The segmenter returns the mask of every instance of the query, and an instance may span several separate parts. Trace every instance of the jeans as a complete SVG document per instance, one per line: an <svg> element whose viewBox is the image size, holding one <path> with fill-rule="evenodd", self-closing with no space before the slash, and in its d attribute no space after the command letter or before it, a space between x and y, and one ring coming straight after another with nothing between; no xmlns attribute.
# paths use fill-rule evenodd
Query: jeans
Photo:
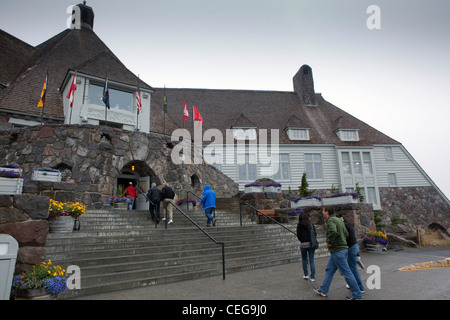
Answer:
<svg viewBox="0 0 450 320"><path fill-rule="evenodd" d="M357 269L356 261L357 257L357 253L359 252L359 246L357 243L348 249L348 261L349 267L354 276L360 290L360 291L364 291L364 285L363 285L361 277Z"/></svg>
<svg viewBox="0 0 450 320"><path fill-rule="evenodd" d="M214 209L213 207L210 207L205 209L205 215L207 219L207 225L213 224L212 223L214 219L214 216L213 218L212 213Z"/></svg>
<svg viewBox="0 0 450 320"><path fill-rule="evenodd" d="M331 253L325 272L325 277L323 282L319 289L319 290L325 294L329 294L328 293L334 274L338 270L345 279L351 290L353 298L358 299L362 299L362 294L354 277L349 267L347 259L349 250L345 249L340 251Z"/></svg>
<svg viewBox="0 0 450 320"><path fill-rule="evenodd" d="M308 276L308 257L309 259L310 270L311 272L310 279L315 279L315 268L314 257L315 249L311 248L300 248L301 255L302 259L302 264L304 275L304 276Z"/></svg>

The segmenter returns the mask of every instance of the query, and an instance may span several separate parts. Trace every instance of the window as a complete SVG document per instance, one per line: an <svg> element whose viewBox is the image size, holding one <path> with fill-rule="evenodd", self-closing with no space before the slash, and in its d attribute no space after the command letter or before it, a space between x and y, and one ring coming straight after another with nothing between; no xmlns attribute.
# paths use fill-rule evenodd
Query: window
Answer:
<svg viewBox="0 0 450 320"><path fill-rule="evenodd" d="M257 174L256 158L256 154L238 154L237 156L238 168L238 177L239 181L245 181L249 180L252 181L256 180Z"/></svg>
<svg viewBox="0 0 450 320"><path fill-rule="evenodd" d="M395 187L397 186L397 182L396 175L395 173L388 173L388 182L390 187Z"/></svg>
<svg viewBox="0 0 450 320"><path fill-rule="evenodd" d="M371 203L375 205L377 204L377 200L375 188L373 187L367 187L367 198L366 202Z"/></svg>
<svg viewBox="0 0 450 320"><path fill-rule="evenodd" d="M363 152L363 168L364 174L373 174L373 170L372 165L371 156L369 152Z"/></svg>
<svg viewBox="0 0 450 320"><path fill-rule="evenodd" d="M279 157L278 171L277 173L273 175L273 179L276 180L290 180L290 167L289 154L280 154Z"/></svg>
<svg viewBox="0 0 450 320"><path fill-rule="evenodd" d="M256 129L248 128L234 128L233 131L233 135L236 140L255 140L256 138Z"/></svg>
<svg viewBox="0 0 450 320"><path fill-rule="evenodd" d="M393 154L392 147L385 147L385 159L388 160L393 160Z"/></svg>
<svg viewBox="0 0 450 320"><path fill-rule="evenodd" d="M362 168L361 161L361 157L359 152L354 152L352 153L353 165L354 173L357 174L362 174Z"/></svg>
<svg viewBox="0 0 450 320"><path fill-rule="evenodd" d="M133 112L133 93L117 90L110 87L109 90L109 96L110 106L111 110L122 110L126 111ZM104 87L90 83L89 86L89 103L100 106L105 107L105 106L102 100Z"/></svg>
<svg viewBox="0 0 450 320"><path fill-rule="evenodd" d="M323 172L321 154L306 153L305 156L305 160L306 174L308 179L323 179Z"/></svg>
<svg viewBox="0 0 450 320"><path fill-rule="evenodd" d="M351 175L352 173L350 160L350 156L349 152L342 152L342 165L343 173L346 174Z"/></svg>
<svg viewBox="0 0 450 320"><path fill-rule="evenodd" d="M300 140L307 141L310 139L309 136L309 129L293 129L291 128L287 130L287 133L290 140Z"/></svg>
<svg viewBox="0 0 450 320"><path fill-rule="evenodd" d="M338 130L337 133L338 137L343 141L359 141L359 137L358 130Z"/></svg>

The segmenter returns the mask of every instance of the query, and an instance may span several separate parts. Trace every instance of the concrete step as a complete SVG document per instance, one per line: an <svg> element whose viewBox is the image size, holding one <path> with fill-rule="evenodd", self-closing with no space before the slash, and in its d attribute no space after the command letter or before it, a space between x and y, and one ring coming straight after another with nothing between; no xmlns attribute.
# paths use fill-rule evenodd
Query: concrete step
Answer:
<svg viewBox="0 0 450 320"><path fill-rule="evenodd" d="M70 290L63 294L61 298L90 294L184 280L222 274L222 246L215 243L183 216L174 212L174 220L179 223L170 224L166 230L161 222L156 229L147 211L97 210L87 212L81 221L81 231L64 234L52 233L48 235L46 250L48 259L61 266L78 265L81 269L81 290ZM225 265L227 273L285 263L300 262L299 243L295 235L275 224L265 225L254 224L251 220L246 220L248 224L239 225L239 214L222 210L220 214L224 223L212 228L205 228L215 240L225 243ZM202 211L190 212L191 219L203 226L206 222ZM329 254L323 244L316 252L316 257ZM324 242L323 231L318 230L319 242ZM288 224L288 228L295 230L296 224Z"/></svg>

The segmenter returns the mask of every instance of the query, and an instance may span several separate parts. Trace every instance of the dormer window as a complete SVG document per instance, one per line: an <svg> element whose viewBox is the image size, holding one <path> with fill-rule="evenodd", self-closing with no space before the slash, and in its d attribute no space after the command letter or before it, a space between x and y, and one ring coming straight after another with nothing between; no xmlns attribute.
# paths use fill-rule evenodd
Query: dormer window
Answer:
<svg viewBox="0 0 450 320"><path fill-rule="evenodd" d="M286 131L289 138L291 140L309 141L310 140L309 133L309 129L299 128L288 128Z"/></svg>
<svg viewBox="0 0 450 320"><path fill-rule="evenodd" d="M254 128L233 128L233 135L236 140L255 140L256 138L256 129Z"/></svg>
<svg viewBox="0 0 450 320"><path fill-rule="evenodd" d="M336 133L341 141L359 141L359 137L358 130L354 129L340 129L336 131Z"/></svg>

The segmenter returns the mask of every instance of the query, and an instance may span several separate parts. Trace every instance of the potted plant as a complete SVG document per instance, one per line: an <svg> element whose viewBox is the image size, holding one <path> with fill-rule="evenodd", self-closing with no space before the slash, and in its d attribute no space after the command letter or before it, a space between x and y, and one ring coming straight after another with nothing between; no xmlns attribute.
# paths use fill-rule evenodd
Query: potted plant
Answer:
<svg viewBox="0 0 450 320"><path fill-rule="evenodd" d="M110 205L117 209L125 209L125 211L128 207L132 207L132 206L134 202L134 198L132 197L127 196L123 195L118 195L110 197L109 202Z"/></svg>
<svg viewBox="0 0 450 320"><path fill-rule="evenodd" d="M84 205L77 202L61 202L50 199L49 214L49 232L70 232L75 229L79 230L79 226L75 228L76 221L78 222L81 215L85 214L86 207Z"/></svg>
<svg viewBox="0 0 450 320"><path fill-rule="evenodd" d="M245 185L245 191L243 192L247 193L258 192L262 192L262 185L259 183L254 182Z"/></svg>
<svg viewBox="0 0 450 320"><path fill-rule="evenodd" d="M381 231L368 231L370 232L366 232L365 236L363 239L364 244L367 252L377 252L379 253L383 251L386 247L388 243L386 233Z"/></svg>
<svg viewBox="0 0 450 320"><path fill-rule="evenodd" d="M37 266L35 266L30 270L18 276L14 277L11 290L16 299L21 300L38 299L43 300L55 299L57 295L63 293L67 288L67 273L62 267L53 265L50 259L48 262L43 262Z"/></svg>
<svg viewBox="0 0 450 320"><path fill-rule="evenodd" d="M19 166L10 164L8 165L4 165L0 167L0 194L12 195L15 194L21 194L23 189L23 185L22 170Z"/></svg>
<svg viewBox="0 0 450 320"><path fill-rule="evenodd" d="M264 185L264 191L267 192L281 192L281 189L282 185L280 183L272 182Z"/></svg>
<svg viewBox="0 0 450 320"><path fill-rule="evenodd" d="M37 168L32 171L32 175L31 179L37 181L41 181L60 182L61 180L61 173L59 170L50 168Z"/></svg>

